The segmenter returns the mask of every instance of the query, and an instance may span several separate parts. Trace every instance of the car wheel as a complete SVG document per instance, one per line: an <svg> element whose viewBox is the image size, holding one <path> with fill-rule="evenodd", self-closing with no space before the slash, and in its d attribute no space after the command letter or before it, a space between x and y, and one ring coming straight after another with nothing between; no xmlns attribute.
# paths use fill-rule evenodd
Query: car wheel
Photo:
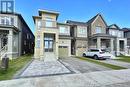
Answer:
<svg viewBox="0 0 130 87"><path fill-rule="evenodd" d="M86 57L86 54L84 52L83 57Z"/></svg>
<svg viewBox="0 0 130 87"><path fill-rule="evenodd" d="M95 54L93 58L97 60L98 58L97 54L96 56Z"/></svg>

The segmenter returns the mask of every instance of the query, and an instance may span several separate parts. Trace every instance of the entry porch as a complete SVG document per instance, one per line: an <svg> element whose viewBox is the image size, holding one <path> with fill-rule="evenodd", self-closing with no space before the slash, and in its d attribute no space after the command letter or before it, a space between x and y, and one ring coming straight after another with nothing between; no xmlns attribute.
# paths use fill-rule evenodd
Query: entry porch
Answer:
<svg viewBox="0 0 130 87"><path fill-rule="evenodd" d="M4 57L6 55L8 55L6 56L10 58L17 57L19 55L18 52L19 48L18 50L18 32L12 29L13 28L6 29L0 28L0 59Z"/></svg>
<svg viewBox="0 0 130 87"><path fill-rule="evenodd" d="M101 35L97 34L97 35L93 35L93 37L89 38L89 49L94 48L101 49L105 49L109 51L111 53L116 56L122 55L126 55L126 51L125 53L127 44L127 39L123 38L119 38L115 37L105 34L99 34Z"/></svg>
<svg viewBox="0 0 130 87"><path fill-rule="evenodd" d="M36 40L35 55L34 53L35 58L39 59L40 57L41 60L48 61L56 61L58 58L58 38L59 38L57 33L53 32L45 32L45 31L41 34L37 35Z"/></svg>

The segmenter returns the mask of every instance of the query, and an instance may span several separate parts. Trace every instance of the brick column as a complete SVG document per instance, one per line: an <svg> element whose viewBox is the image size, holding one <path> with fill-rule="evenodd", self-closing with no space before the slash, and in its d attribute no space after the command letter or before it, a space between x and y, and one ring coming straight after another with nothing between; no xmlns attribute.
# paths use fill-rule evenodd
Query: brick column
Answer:
<svg viewBox="0 0 130 87"><path fill-rule="evenodd" d="M101 38L99 36L97 39L97 48L100 49L101 47Z"/></svg>
<svg viewBox="0 0 130 87"><path fill-rule="evenodd" d="M113 55L114 48L114 44L113 43L114 39L112 37L110 40L110 46L111 52Z"/></svg>
<svg viewBox="0 0 130 87"><path fill-rule="evenodd" d="M128 53L127 46L127 39L125 39L124 42L124 47L125 55L129 54Z"/></svg>
<svg viewBox="0 0 130 87"><path fill-rule="evenodd" d="M116 42L116 55L119 56L120 54L120 44L119 43L120 41L117 37Z"/></svg>
<svg viewBox="0 0 130 87"><path fill-rule="evenodd" d="M8 39L8 57L11 58L12 58L13 46L13 31L11 30L9 30Z"/></svg>

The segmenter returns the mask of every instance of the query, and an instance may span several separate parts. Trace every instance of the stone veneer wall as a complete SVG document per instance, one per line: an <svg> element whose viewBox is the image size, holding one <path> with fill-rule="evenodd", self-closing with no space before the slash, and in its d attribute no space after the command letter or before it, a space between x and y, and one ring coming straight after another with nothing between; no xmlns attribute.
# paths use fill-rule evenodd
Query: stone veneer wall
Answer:
<svg viewBox="0 0 130 87"><path fill-rule="evenodd" d="M76 43L76 56L82 56L83 52L87 50L88 48L88 43L87 45L88 42L84 40L77 40Z"/></svg>

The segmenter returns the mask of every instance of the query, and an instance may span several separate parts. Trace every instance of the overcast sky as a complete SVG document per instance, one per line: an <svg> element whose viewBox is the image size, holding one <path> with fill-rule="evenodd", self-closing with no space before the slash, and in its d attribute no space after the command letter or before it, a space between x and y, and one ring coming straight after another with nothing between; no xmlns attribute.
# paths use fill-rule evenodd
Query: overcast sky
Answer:
<svg viewBox="0 0 130 87"><path fill-rule="evenodd" d="M94 16L99 13L101 13L108 25L115 24L122 28L125 27L130 27L130 0L15 0L15 11L22 14L23 17L33 32L34 32L34 23L32 17L33 16L38 16L38 9L43 9L54 10L60 12L60 14L58 20L59 22L63 22L67 20L73 20L86 22L87 21Z"/></svg>

